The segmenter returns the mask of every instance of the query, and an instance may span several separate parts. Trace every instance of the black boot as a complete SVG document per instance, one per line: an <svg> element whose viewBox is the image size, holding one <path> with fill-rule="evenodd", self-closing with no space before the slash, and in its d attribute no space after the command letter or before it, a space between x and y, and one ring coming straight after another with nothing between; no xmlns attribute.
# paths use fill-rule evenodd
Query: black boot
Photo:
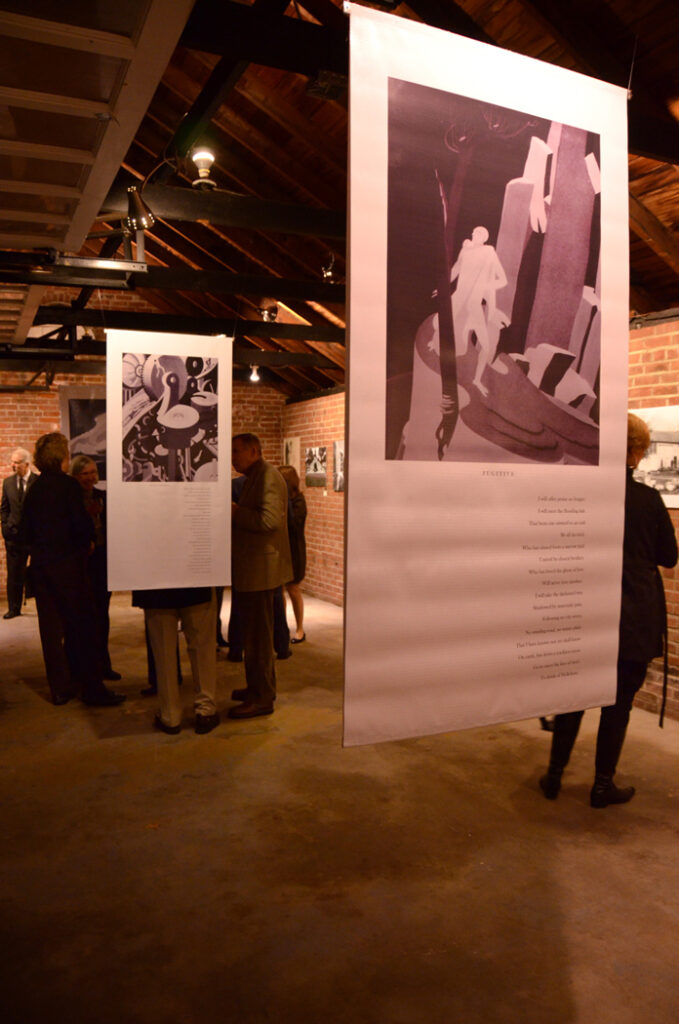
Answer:
<svg viewBox="0 0 679 1024"><path fill-rule="evenodd" d="M620 788L615 785L610 775L597 774L590 795L590 803L593 808L603 808L609 805L626 803L631 800L635 793L635 787L628 787Z"/></svg>
<svg viewBox="0 0 679 1024"><path fill-rule="evenodd" d="M571 754L584 712L578 711L569 713L557 714L554 718L551 751L548 772L539 780L539 784L546 798L552 800L556 799L560 791L562 774L569 761Z"/></svg>
<svg viewBox="0 0 679 1024"><path fill-rule="evenodd" d="M561 786L562 769L550 767L547 773L540 778L539 784L546 798L550 800L555 800L559 793Z"/></svg>

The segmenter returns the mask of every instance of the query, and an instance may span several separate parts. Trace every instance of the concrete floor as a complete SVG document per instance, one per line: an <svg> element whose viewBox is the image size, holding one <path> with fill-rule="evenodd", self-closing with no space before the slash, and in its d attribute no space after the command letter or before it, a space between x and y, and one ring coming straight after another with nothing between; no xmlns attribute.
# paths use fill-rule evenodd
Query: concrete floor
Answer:
<svg viewBox="0 0 679 1024"><path fill-rule="evenodd" d="M675 1024L679 1018L679 821L679 723L670 720L661 732L653 715L635 710L619 776L639 789L630 805L593 812L588 805L596 714L588 712L560 800L548 803L536 788L548 754L549 738L534 721L363 748L341 749L341 611L320 601L308 600L307 639L279 669L280 696L274 717L241 723L225 722L210 735L163 736L150 729L155 702L137 696L145 680L142 619L125 594L113 597L111 650L129 699L120 709L88 709L75 702L57 709L47 702L33 602L23 618L0 623L0 793L3 829L0 886L0 1019L6 1024L218 1024L505 1024ZM219 659L223 704L242 677L242 667Z"/></svg>

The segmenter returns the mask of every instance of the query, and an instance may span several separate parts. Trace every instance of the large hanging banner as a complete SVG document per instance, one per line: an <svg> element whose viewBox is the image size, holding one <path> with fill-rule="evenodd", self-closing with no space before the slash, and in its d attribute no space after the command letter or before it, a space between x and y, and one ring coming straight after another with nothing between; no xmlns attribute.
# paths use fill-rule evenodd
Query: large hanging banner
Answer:
<svg viewBox="0 0 679 1024"><path fill-rule="evenodd" d="M109 330L107 334L107 398L108 584L114 590L222 585L230 583L231 438L232 343L231 339Z"/></svg>
<svg viewBox="0 0 679 1024"><path fill-rule="evenodd" d="M345 744L355 744L438 732L611 703L616 689L626 438L628 274L626 92L607 84L407 20L350 5L350 327L345 647Z"/></svg>

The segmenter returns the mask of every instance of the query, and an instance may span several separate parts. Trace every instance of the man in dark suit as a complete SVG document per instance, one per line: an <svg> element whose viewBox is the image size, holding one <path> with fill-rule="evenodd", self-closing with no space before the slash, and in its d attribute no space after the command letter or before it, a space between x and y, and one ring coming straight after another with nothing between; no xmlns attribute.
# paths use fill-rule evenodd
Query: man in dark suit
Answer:
<svg viewBox="0 0 679 1024"><path fill-rule="evenodd" d="M0 517L6 552L8 609L3 617L8 620L21 614L28 550L27 546L18 541L18 531L25 494L36 478L30 468L30 455L24 448L18 448L12 454L12 475L3 481Z"/></svg>
<svg viewBox="0 0 679 1024"><path fill-rule="evenodd" d="M240 498L232 506L232 582L237 598L241 622L247 687L241 691L234 691L233 698L243 702L229 711L229 718L244 719L273 713L276 696L276 681L274 655L274 596L277 589L293 577L287 526L287 485L279 472L262 458L261 443L255 434L244 433L233 437L232 462L235 470L246 478Z"/></svg>

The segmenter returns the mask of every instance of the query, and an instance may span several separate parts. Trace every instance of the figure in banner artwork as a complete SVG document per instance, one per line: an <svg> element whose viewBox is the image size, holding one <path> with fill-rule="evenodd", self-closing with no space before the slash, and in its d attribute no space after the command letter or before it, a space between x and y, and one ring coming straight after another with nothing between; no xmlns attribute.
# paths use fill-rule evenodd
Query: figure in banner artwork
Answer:
<svg viewBox="0 0 679 1024"><path fill-rule="evenodd" d="M386 455L387 459L599 464L600 315L601 311L599 136L577 128L392 78L389 97Z"/></svg>
<svg viewBox="0 0 679 1024"><path fill-rule="evenodd" d="M152 355L125 353L123 357L122 433L123 480L143 482L165 481L184 482L211 482L217 480L218 466L218 359L192 356Z"/></svg>

